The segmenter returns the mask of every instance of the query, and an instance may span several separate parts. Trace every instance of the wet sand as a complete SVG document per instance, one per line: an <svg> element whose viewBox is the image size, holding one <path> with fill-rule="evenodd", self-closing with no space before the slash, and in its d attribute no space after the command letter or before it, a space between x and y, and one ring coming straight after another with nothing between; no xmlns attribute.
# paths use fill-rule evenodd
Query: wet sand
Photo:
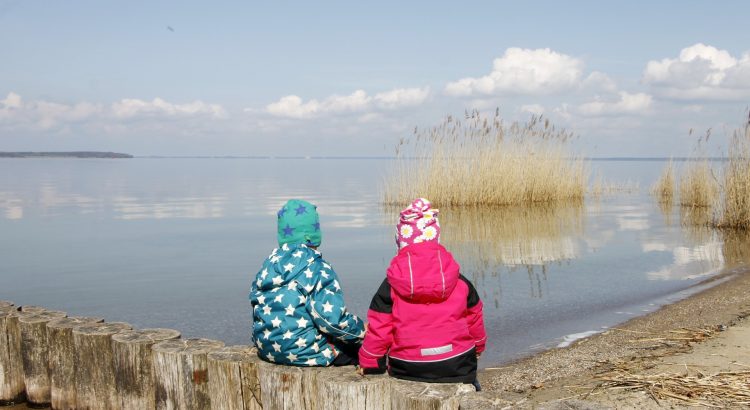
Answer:
<svg viewBox="0 0 750 410"><path fill-rule="evenodd" d="M663 307L657 311L631 320L608 331L577 342L567 348L553 349L499 368L490 368L480 374L480 380L485 390L501 394L504 405L526 408L638 408L649 407L660 408L654 400L643 393L618 393L598 391L596 395L572 386L595 386L594 375L612 368L612 364L623 361L627 363L640 362L643 368L669 370L669 363L678 362L708 363L718 368L736 366L728 359L721 363L721 357L731 358L748 352L750 337L740 337L749 334L746 330L749 320L742 320L750 314L750 267L744 266L727 270L709 281L724 281L690 297ZM727 331L717 331L706 341L688 345L682 343L643 343L643 339L654 339L674 337L674 332L684 328L695 329L727 329ZM672 406L679 408L685 405L678 402L662 404L662 408ZM698 356L682 356L693 353Z"/></svg>

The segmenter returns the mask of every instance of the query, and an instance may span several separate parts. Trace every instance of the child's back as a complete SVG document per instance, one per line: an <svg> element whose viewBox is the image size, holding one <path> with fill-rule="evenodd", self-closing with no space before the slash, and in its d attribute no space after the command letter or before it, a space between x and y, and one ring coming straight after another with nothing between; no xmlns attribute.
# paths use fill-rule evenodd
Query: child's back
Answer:
<svg viewBox="0 0 750 410"><path fill-rule="evenodd" d="M348 350L347 345L358 345L364 334L362 321L347 311L344 305L343 294L336 274L315 247L321 243L320 227L315 206L305 201L291 200L279 211L279 247L265 260L252 285L250 297L253 308L253 337L261 358L272 362L302 366L323 366L334 364L342 350Z"/></svg>
<svg viewBox="0 0 750 410"><path fill-rule="evenodd" d="M399 226L399 252L393 259L387 271L387 275L373 299L368 314L368 332L360 354L360 364L365 368L382 367L384 355L388 355L388 368L392 376L411 380L435 382L458 382L473 383L476 377L477 357L484 349L486 339L482 317L482 303L472 283L460 274L460 268L448 251L437 242L439 227L436 217L438 210L431 210L427 200L417 200L412 206L413 218L404 223L404 211Z"/></svg>

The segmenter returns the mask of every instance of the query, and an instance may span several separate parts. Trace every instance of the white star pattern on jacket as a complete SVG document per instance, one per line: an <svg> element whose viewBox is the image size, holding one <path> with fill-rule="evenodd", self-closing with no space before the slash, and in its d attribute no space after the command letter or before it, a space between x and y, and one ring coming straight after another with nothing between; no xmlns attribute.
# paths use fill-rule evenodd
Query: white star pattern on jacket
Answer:
<svg viewBox="0 0 750 410"><path fill-rule="evenodd" d="M262 359L274 362L302 366L330 365L339 349L332 349L331 343L351 342L361 340L364 333L363 322L346 310L340 282L331 265L321 259L320 253L301 245L292 245L275 251L264 263L256 276L250 295L254 313L254 340ZM329 335L328 340L322 335Z"/></svg>

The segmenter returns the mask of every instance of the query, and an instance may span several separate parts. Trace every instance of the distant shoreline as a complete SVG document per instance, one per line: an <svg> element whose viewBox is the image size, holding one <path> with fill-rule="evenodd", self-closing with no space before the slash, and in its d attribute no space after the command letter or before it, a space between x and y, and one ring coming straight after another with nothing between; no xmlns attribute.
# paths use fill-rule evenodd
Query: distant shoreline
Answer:
<svg viewBox="0 0 750 410"><path fill-rule="evenodd" d="M134 156L130 154L110 152L82 151L74 151L72 152L0 152L0 158L111 158L116 159L129 158L133 158Z"/></svg>

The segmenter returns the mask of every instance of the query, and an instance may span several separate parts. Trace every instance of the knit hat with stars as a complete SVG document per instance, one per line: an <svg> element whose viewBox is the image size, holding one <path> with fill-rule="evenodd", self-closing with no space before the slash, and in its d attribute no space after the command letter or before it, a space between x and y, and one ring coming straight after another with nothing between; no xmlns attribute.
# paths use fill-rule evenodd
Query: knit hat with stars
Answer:
<svg viewBox="0 0 750 410"><path fill-rule="evenodd" d="M278 231L277 236L279 245L288 244L303 244L316 247L320 245L322 240L322 235L316 206L304 200L293 199L288 201L277 213L278 219Z"/></svg>

